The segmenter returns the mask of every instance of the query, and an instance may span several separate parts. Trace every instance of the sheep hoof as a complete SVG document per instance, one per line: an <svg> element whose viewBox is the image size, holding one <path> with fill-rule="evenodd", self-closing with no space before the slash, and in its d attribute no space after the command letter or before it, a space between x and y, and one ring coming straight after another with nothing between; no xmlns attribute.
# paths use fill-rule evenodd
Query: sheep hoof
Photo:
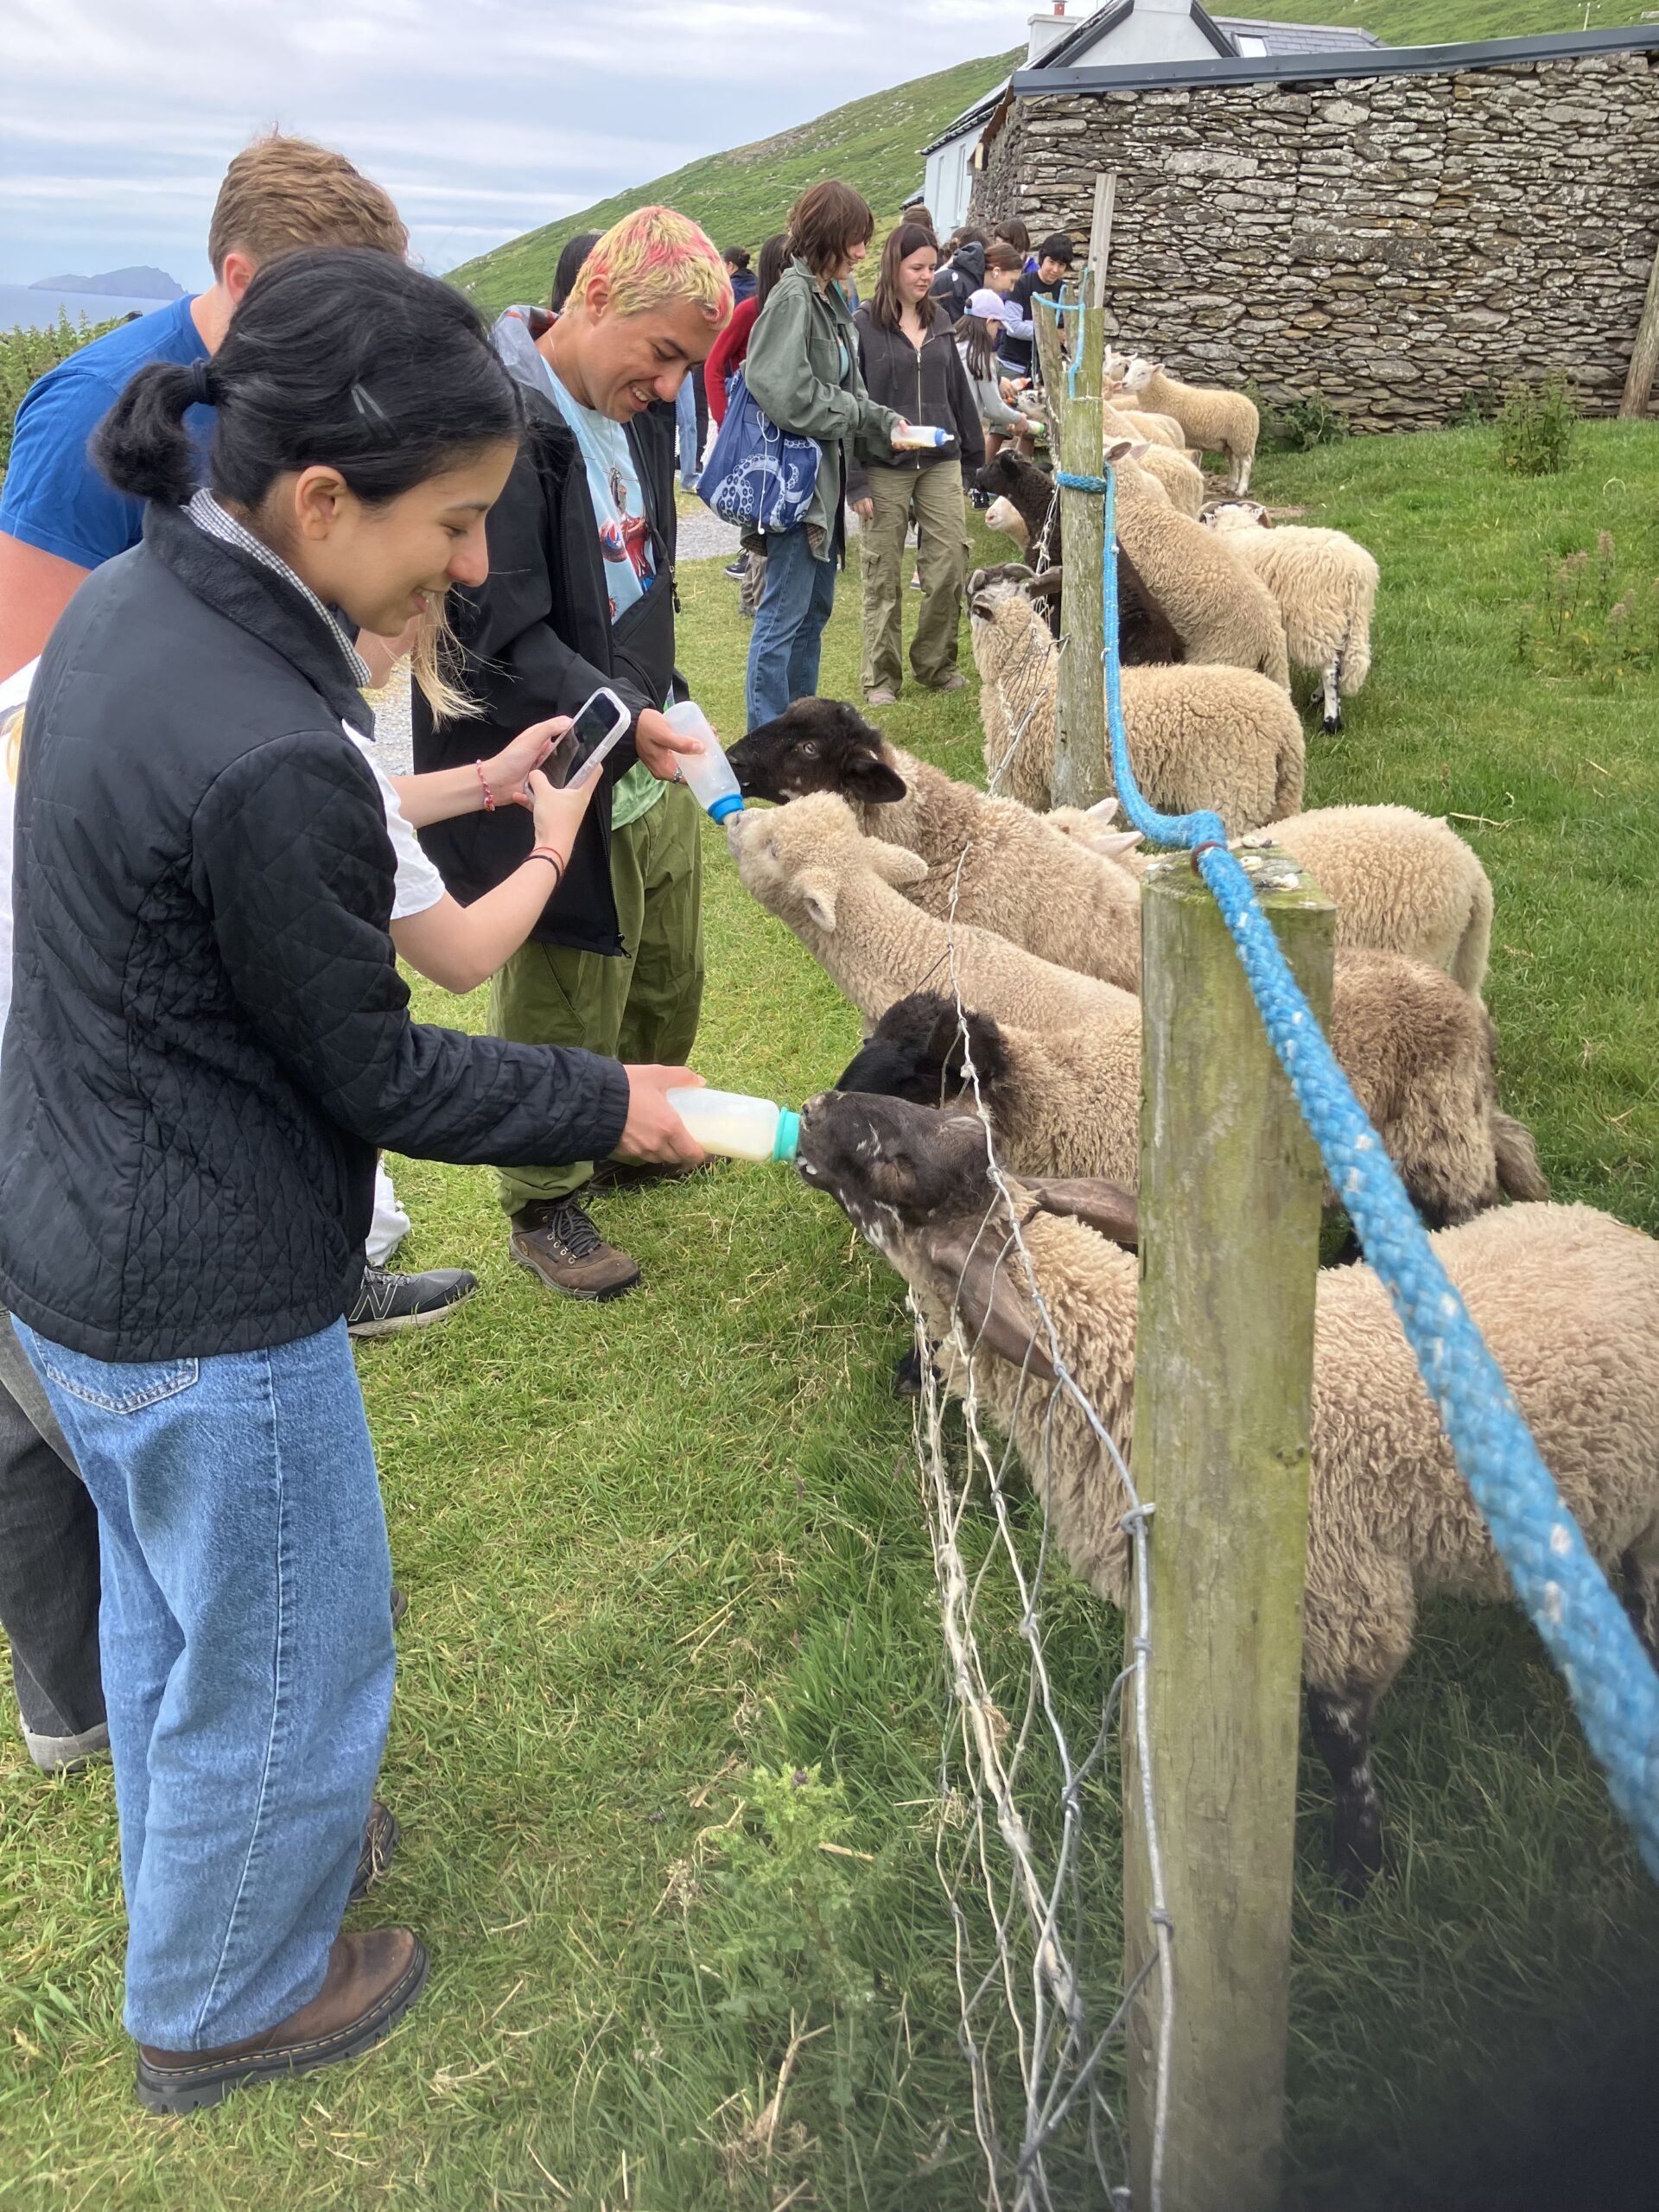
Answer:
<svg viewBox="0 0 1659 2212"><path fill-rule="evenodd" d="M1333 1881L1348 1904L1356 1907L1363 1901L1374 1879L1383 1869L1383 1854L1381 1828L1374 1816L1367 1818L1363 1813L1346 1820L1339 1808L1333 1827L1329 1871Z"/></svg>
<svg viewBox="0 0 1659 2212"><path fill-rule="evenodd" d="M1343 728L1342 719L1339 713L1333 715L1327 713L1323 716L1323 730L1328 736L1341 734Z"/></svg>
<svg viewBox="0 0 1659 2212"><path fill-rule="evenodd" d="M893 1392L896 1398L914 1398L922 1395L923 1375L919 1353L913 1345L897 1362L893 1380Z"/></svg>

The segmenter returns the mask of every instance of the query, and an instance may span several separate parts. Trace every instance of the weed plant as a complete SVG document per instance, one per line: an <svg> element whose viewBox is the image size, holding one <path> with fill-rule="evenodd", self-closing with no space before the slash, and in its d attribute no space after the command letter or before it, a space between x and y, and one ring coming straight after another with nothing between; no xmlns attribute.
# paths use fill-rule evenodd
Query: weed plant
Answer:
<svg viewBox="0 0 1659 2212"><path fill-rule="evenodd" d="M1517 633L1522 662L1548 674L1574 676L1602 688L1611 688L1659 668L1659 578L1628 569L1620 563L1611 531L1599 531L1593 552L1580 548L1547 568L1542 592Z"/></svg>
<svg viewBox="0 0 1659 2212"><path fill-rule="evenodd" d="M1576 396L1571 380L1563 375L1551 378L1535 386L1518 383L1510 387L1497 416L1498 454L1501 466L1510 474L1530 477L1559 474L1567 463L1577 414Z"/></svg>

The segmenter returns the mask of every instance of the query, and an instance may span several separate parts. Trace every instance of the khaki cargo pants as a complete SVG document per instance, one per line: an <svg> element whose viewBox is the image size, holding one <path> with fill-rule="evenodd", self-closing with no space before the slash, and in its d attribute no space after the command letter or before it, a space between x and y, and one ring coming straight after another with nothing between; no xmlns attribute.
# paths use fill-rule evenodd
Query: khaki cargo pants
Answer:
<svg viewBox="0 0 1659 2212"><path fill-rule="evenodd" d="M919 615L909 659L916 681L935 688L957 668L960 612L969 547L960 463L950 459L916 469L869 466L867 486L875 513L860 530L863 645L862 683L866 694L880 686L899 692L903 674L902 626L908 579L905 537L912 515L918 526L918 564L922 589Z"/></svg>
<svg viewBox="0 0 1659 2212"><path fill-rule="evenodd" d="M611 874L625 955L608 957L532 941L520 948L491 981L490 1027L493 1033L513 1041L581 1047L632 1063L684 1064L690 1057L697 1030L704 974L701 914L702 811L683 785L671 785L646 813L612 834ZM531 1202L561 1199L589 1180L594 1162L500 1171L500 1202L510 1215Z"/></svg>

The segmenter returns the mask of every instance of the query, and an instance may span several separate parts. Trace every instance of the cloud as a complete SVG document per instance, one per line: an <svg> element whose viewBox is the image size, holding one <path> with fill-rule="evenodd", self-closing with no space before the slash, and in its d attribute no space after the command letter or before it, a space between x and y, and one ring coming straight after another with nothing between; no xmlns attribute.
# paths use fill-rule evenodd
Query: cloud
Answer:
<svg viewBox="0 0 1659 2212"><path fill-rule="evenodd" d="M1015 0L913 0L895 43L890 0L6 0L5 72L0 81L0 281L23 282L65 268L156 262L191 285L207 281L203 242L218 178L236 148L273 124L339 147L396 194L426 265L442 270L490 245L723 148L763 137L849 99L1014 42L1023 24Z"/></svg>

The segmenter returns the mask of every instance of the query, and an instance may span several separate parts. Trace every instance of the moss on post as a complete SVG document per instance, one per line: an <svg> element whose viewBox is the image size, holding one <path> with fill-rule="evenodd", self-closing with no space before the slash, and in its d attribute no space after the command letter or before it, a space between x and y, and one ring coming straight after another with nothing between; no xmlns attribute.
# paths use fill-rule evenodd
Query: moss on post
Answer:
<svg viewBox="0 0 1659 2212"><path fill-rule="evenodd" d="M1313 1336L1322 1185L1318 1154L1268 1040L1230 936L1208 890L1184 854L1155 863L1142 888L1143 1093L1141 1163L1141 1272L1132 1471L1153 1516L1149 1743L1166 1894L1173 1926L1174 2002L1162 2199L1165 2212L1270 2212L1280 2190L1306 1544ZM1330 1010L1335 909L1284 853L1251 854L1263 907L1320 1021ZM1130 2127L1134 2205L1148 2207L1154 2072L1162 1993L1154 1976L1129 2019ZM1133 1977L1155 1943L1131 1712L1125 1719L1126 1971Z"/></svg>

